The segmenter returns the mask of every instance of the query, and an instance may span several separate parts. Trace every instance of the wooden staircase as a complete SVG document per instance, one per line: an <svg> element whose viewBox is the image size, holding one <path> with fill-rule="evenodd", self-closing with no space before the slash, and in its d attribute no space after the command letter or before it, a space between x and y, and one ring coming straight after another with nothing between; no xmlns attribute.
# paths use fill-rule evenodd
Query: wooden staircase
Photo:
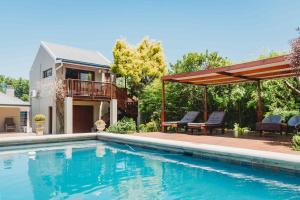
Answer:
<svg viewBox="0 0 300 200"><path fill-rule="evenodd" d="M117 88L116 95L117 95L118 105L118 110L121 111L122 115L125 116L132 118L135 120L136 120L138 113L138 101L137 101L127 94L127 89L123 88ZM121 115L120 117L122 117Z"/></svg>

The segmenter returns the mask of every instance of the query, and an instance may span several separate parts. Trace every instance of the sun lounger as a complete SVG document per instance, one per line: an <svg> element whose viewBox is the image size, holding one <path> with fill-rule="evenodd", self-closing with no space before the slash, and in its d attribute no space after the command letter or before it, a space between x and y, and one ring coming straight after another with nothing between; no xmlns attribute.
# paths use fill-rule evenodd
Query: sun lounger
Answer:
<svg viewBox="0 0 300 200"><path fill-rule="evenodd" d="M287 127L286 124L282 123L282 117L278 115L270 115L272 116L265 117L262 121L262 122L257 123L256 128L257 131L259 131L261 136L262 136L263 131L275 132L279 132L282 136L282 131L286 131Z"/></svg>
<svg viewBox="0 0 300 200"><path fill-rule="evenodd" d="M292 132L296 130L296 131L300 129L300 115L296 115L296 116L291 117L288 122L287 125L287 133L290 132Z"/></svg>
<svg viewBox="0 0 300 200"><path fill-rule="evenodd" d="M163 132L167 131L167 127L172 127L176 128L176 132L178 132L178 128L186 128L187 124L191 122L194 122L200 113L196 111L190 111L188 112L187 112L183 118L179 121L173 121L163 122L162 125Z"/></svg>
<svg viewBox="0 0 300 200"><path fill-rule="evenodd" d="M209 133L212 134L213 129L218 128L222 128L222 132L224 135L225 129L224 120L225 116L225 112L221 111L216 111L211 113L207 121L208 122L200 123L188 123L188 128L190 128L193 132L193 129L202 129L209 130Z"/></svg>

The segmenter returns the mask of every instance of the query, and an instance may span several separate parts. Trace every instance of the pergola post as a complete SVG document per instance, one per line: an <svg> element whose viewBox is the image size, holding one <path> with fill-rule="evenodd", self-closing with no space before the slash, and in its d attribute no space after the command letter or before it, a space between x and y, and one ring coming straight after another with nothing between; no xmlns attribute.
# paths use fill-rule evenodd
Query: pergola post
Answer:
<svg viewBox="0 0 300 200"><path fill-rule="evenodd" d="M205 86L204 89L204 121L207 121L208 119L208 95L207 86Z"/></svg>
<svg viewBox="0 0 300 200"><path fill-rule="evenodd" d="M165 121L165 82L166 81L162 80L162 102L161 119L162 129L163 133L165 131L164 128L163 124Z"/></svg>
<svg viewBox="0 0 300 200"><path fill-rule="evenodd" d="M258 103L258 107L257 116L258 122L261 122L262 120L262 109L261 94L261 89L260 80L258 80L257 83L257 87Z"/></svg>

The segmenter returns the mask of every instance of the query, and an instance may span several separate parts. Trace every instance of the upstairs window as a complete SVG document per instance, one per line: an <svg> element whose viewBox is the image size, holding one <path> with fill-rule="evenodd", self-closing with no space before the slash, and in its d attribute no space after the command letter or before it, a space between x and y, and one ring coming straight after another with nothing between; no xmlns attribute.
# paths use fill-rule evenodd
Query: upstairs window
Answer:
<svg viewBox="0 0 300 200"><path fill-rule="evenodd" d="M43 72L43 78L46 78L52 76L52 68L50 68L44 71Z"/></svg>

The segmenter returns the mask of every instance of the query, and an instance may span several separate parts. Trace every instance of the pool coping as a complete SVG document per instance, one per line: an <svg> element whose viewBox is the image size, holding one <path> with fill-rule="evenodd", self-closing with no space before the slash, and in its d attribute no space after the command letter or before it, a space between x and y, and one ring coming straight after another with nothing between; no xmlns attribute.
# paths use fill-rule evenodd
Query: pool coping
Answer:
<svg viewBox="0 0 300 200"><path fill-rule="evenodd" d="M162 150L190 155L212 159L216 159L234 163L234 164L247 165L258 167L269 168L275 170L281 170L290 172L300 174L300 155L282 153L241 148L207 144L201 143L197 143L164 139L153 138L129 135L102 132L100 133L65 134L56 135L30 136L2 138L0 138L0 147L4 147L20 145L41 144L45 143L68 142L74 141L95 140L115 142L137 146Z"/></svg>
<svg viewBox="0 0 300 200"><path fill-rule="evenodd" d="M51 135L35 136L9 137L0 139L0 147L4 147L18 145L37 144L47 143L64 142L76 141L91 140L97 140L97 133L84 133L80 134L61 134Z"/></svg>
<svg viewBox="0 0 300 200"><path fill-rule="evenodd" d="M215 159L222 160L242 165L249 165L254 167L258 167L269 168L275 170L279 170L286 171L294 173L300 173L300 155L256 150L241 148L207 144L196 143L181 141L177 141L165 139L161 139L137 136L102 132L97 134L97 139L100 140L115 142L133 145L136 146L152 148L174 152L197 156L202 157Z"/></svg>

